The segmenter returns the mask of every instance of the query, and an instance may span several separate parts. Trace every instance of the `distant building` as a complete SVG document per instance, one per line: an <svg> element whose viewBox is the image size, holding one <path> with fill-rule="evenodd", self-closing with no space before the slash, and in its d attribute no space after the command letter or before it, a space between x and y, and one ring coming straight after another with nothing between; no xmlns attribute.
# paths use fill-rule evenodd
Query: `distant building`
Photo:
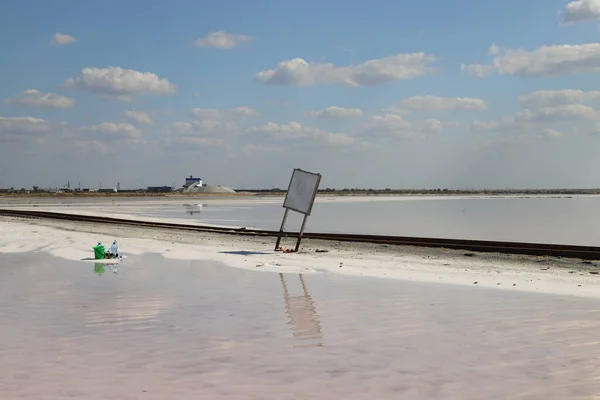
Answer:
<svg viewBox="0 0 600 400"><path fill-rule="evenodd" d="M185 180L185 185L182 187L187 188L193 185L202 187L202 178L196 178L191 175L187 178Z"/></svg>
<svg viewBox="0 0 600 400"><path fill-rule="evenodd" d="M172 192L173 188L169 186L152 186L147 188L147 192L152 193L165 193Z"/></svg>
<svg viewBox="0 0 600 400"><path fill-rule="evenodd" d="M116 193L117 191L117 189L115 188L101 188L96 191L99 193Z"/></svg>

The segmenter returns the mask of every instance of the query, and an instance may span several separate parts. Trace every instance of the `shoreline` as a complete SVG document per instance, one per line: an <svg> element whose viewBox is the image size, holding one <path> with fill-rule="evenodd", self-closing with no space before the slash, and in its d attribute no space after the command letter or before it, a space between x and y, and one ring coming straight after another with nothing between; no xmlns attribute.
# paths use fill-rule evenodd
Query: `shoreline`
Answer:
<svg viewBox="0 0 600 400"><path fill-rule="evenodd" d="M0 253L47 252L60 258L78 261L92 256L92 247L98 241L108 243L114 239L118 240L121 252L130 257L147 253L159 254L166 259L215 261L230 267L268 272L313 274L318 273L339 274L457 285L476 285L483 288L600 298L600 269L598 264L575 259L468 252L455 250L324 241L305 239L300 253L287 254L273 251L275 240L258 237L242 237L213 233L165 230L158 228L123 227L64 221L34 220L0 216ZM292 239L284 240L282 245L292 247Z"/></svg>
<svg viewBox="0 0 600 400"><path fill-rule="evenodd" d="M253 195L241 196L228 194L224 195L196 194L198 195L132 196L123 195L73 196L52 195L42 196L4 196L0 193L0 207L35 207L37 203L54 205L80 205L101 203L105 202L106 204L135 202L141 205L148 205L162 202L166 203L183 204L187 201L202 201L208 203L217 202L221 204L240 204L247 203L256 204L265 203L276 204L283 203L284 195ZM360 194L352 195L320 194L315 198L317 203L334 201L341 202L373 202L427 200L512 200L535 199L562 199L595 198L600 197L600 194L549 194L529 195L525 194L503 195L468 194L398 195L374 195Z"/></svg>
<svg viewBox="0 0 600 400"><path fill-rule="evenodd" d="M378 190L363 189L341 190L321 190L317 193L317 197L412 197L418 196L427 197L488 197L492 198L515 197L556 197L579 196L600 196L600 189L551 189L495 190L442 190L434 189ZM263 198L274 198L285 197L287 191L255 190L239 190L233 193L209 192L176 192L160 193L127 191L112 193L86 192L40 192L24 191L5 192L0 190L0 199L20 199L41 198L78 199L78 200L99 198L104 199L119 198L163 198L177 199L196 198Z"/></svg>

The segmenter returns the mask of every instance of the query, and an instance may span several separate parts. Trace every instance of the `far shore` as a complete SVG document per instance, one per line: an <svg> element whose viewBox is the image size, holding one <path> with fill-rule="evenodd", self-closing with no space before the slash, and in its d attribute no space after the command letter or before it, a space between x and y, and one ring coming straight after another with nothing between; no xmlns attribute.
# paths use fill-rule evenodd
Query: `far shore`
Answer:
<svg viewBox="0 0 600 400"><path fill-rule="evenodd" d="M384 190L366 189L320 190L316 196L321 197L344 197L367 196L390 197L431 196L540 196L600 195L600 189L508 189L474 190L428 189L404 189L398 190L388 189ZM165 193L153 193L145 191L124 191L112 193L98 192L81 192L73 191L53 193L49 192L20 190L11 192L0 192L0 197L18 198L22 197L47 198L123 198L131 197L136 198L152 197L167 198L188 198L211 197L221 198L226 197L282 197L286 195L286 190L240 190L235 193L186 193L177 191Z"/></svg>

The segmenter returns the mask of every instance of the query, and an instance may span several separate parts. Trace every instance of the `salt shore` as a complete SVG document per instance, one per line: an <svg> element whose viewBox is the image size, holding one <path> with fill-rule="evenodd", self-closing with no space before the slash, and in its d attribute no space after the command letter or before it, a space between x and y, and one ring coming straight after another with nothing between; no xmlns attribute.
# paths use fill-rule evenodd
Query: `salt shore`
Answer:
<svg viewBox="0 0 600 400"><path fill-rule="evenodd" d="M15 196L0 197L0 207L28 207L34 205L62 207L89 205L99 206L100 205L111 206L115 204L133 204L141 206L148 206L160 204L185 204L202 202L208 204L230 205L259 204L282 204L285 196L244 196L209 196L198 194L199 195L151 197L131 197L121 196L111 197L107 196L89 197L50 196L46 197L27 196L23 197ZM317 195L315 203L334 202L347 203L366 202L417 201L494 199L567 198L598 198L600 195L587 194L577 195L569 194L527 195L523 194L505 195L439 195L352 195L348 196L338 195Z"/></svg>
<svg viewBox="0 0 600 400"><path fill-rule="evenodd" d="M115 239L119 240L121 252L130 255L150 253L159 254L168 259L183 260L207 260L219 262L232 267L270 272L316 274L328 273L385 278L424 282L434 282L492 288L496 290L520 291L591 297L600 297L600 270L595 263L585 263L579 260L468 252L453 250L304 240L302 252L287 254L273 251L274 239L233 236L229 235L128 227L63 221L34 220L0 217L0 253L44 252L69 260L81 260L92 256L92 246L99 241L107 243ZM286 246L293 247L294 241L290 239Z"/></svg>

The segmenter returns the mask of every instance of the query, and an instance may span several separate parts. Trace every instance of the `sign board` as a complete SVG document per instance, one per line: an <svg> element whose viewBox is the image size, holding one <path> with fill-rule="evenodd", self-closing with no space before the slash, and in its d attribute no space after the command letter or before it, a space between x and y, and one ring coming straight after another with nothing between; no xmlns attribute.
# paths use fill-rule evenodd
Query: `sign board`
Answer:
<svg viewBox="0 0 600 400"><path fill-rule="evenodd" d="M312 209L321 179L321 174L313 173L298 169L294 169L286 195L283 206L285 210L279 233L275 247L276 251L282 249L279 247L284 231L288 213L291 210L299 213L304 214L302 225L298 236L296 246L294 251L299 252L300 244L304 231L307 218L311 214Z"/></svg>
<svg viewBox="0 0 600 400"><path fill-rule="evenodd" d="M295 169L292 176L284 202L283 207L306 215L310 215L318 189L321 177L322 175L301 170L302 169Z"/></svg>

